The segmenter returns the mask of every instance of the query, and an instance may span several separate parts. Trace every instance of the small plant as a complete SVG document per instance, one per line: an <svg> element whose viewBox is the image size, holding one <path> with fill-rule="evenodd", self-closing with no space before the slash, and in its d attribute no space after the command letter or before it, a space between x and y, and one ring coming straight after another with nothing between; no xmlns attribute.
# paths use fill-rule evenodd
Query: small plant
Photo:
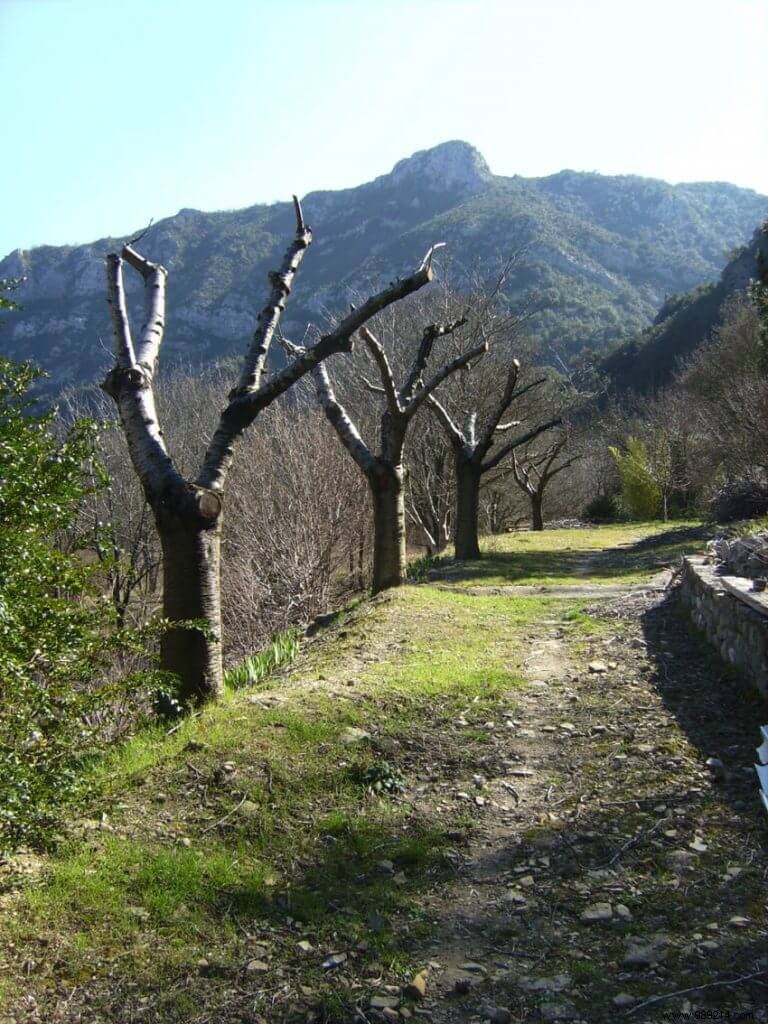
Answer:
<svg viewBox="0 0 768 1024"><path fill-rule="evenodd" d="M265 649L246 658L241 664L230 669L225 674L225 684L232 689L255 685L278 668L291 662L297 657L300 647L300 632L294 628L272 636L269 644Z"/></svg>
<svg viewBox="0 0 768 1024"><path fill-rule="evenodd" d="M445 560L443 556L437 556L428 554L409 562L407 569L407 578L409 583L420 584L428 582L429 578L429 574L431 570L443 564Z"/></svg>
<svg viewBox="0 0 768 1024"><path fill-rule="evenodd" d="M386 793L392 794L402 792L404 788L404 780L398 769L386 761L380 761L368 766L361 775L361 782L370 793L376 795Z"/></svg>

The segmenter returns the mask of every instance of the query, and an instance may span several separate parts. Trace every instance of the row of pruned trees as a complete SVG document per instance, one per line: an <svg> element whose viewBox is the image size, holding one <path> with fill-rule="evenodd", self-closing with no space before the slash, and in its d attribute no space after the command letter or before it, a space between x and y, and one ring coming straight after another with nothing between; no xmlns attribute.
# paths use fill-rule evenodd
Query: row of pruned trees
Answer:
<svg viewBox="0 0 768 1024"><path fill-rule="evenodd" d="M161 554L154 564L139 544L135 555L147 573L162 573L162 614L169 624L161 642L161 667L179 678L179 697L186 703L217 697L223 690L221 568L223 513L248 518L249 506L227 499L228 483L236 447L249 427L293 387L310 376L324 414L365 481L373 509L373 586L375 591L404 583L406 567L406 475L404 454L412 422L419 412L432 418L451 449L455 476L454 525L459 557L478 557L478 508L482 478L537 439L559 425L562 417L532 400L537 393L552 392L553 383L545 373L524 380L519 362L511 356L510 341L518 324L498 303L501 281L492 290L458 297L445 290L432 302L403 304L433 279L433 247L413 273L370 295L324 330L309 330L300 345L281 336L280 322L298 270L313 238L295 199L296 231L279 269L269 275L270 291L237 378L206 444L195 451L173 453L160 426L156 372L165 323L166 269L142 256L131 242L107 258L108 295L113 327L115 364L102 387L116 403L133 468L154 521ZM145 319L135 342L129 321L123 277L126 265L139 273L144 285ZM511 463L513 478L529 482L542 469L538 456ZM270 348L277 337L288 355L285 366L269 371ZM339 389L325 362L332 356L341 356ZM445 519L430 524L437 547L446 538ZM372 382L354 343L357 338L377 378ZM277 507L274 531L280 535L280 517L291 517L291 507ZM259 443L250 445L255 465L264 457L262 433ZM258 551L246 558L258 579ZM337 519L355 514L337 501ZM289 482L295 483L305 467L293 465ZM459 378L475 377L478 386L469 389ZM329 523L314 524L321 534ZM371 394L381 406L374 411ZM417 501L409 506L418 517ZM515 418L502 423L512 409Z"/></svg>

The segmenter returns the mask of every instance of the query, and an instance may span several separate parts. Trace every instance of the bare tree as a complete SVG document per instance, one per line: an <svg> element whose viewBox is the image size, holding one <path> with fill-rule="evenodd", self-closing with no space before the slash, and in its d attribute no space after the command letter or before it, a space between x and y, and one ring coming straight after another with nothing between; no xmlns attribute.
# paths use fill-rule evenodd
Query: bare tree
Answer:
<svg viewBox="0 0 768 1024"><path fill-rule="evenodd" d="M432 279L431 251L413 274L393 283L364 302L319 339L314 346L298 353L284 368L271 374L265 373L270 346L287 301L296 273L313 237L304 221L299 200L294 197L297 230L278 271L269 274L270 291L241 368L238 383L231 393L194 478L185 478L172 458L159 425L153 384L165 323L166 268L143 257L131 243L107 257L107 288L113 328L115 365L102 386L116 401L132 463L154 516L163 555L163 613L174 626L165 631L161 644L161 667L179 678L179 698L185 703L217 697L223 692L220 567L223 492L237 441L258 414L332 353L352 350L354 334L376 313L424 286ZM145 321L136 347L131 334L123 281L124 262L137 271L145 282Z"/></svg>
<svg viewBox="0 0 768 1024"><path fill-rule="evenodd" d="M579 458L578 454L569 454L567 448L569 439L567 434L563 433L549 445L539 450L526 449L518 459L516 451L512 450L512 476L518 486L529 498L531 505L532 530L539 531L544 530L543 509L544 492L553 479L573 464Z"/></svg>
<svg viewBox="0 0 768 1024"><path fill-rule="evenodd" d="M378 452L374 453L364 440L345 408L336 397L326 367L318 364L312 371L320 401L326 416L368 482L374 508L374 549L373 592L401 585L406 579L406 534L403 453L408 427L415 414L443 381L488 350L488 341L484 338L468 351L445 363L425 381L424 376L436 341L457 331L467 323L466 315L457 319L443 324L432 323L425 327L406 381L398 387L384 347L366 326L359 331L378 370L381 386L367 382L368 389L383 396L385 401L380 420Z"/></svg>
<svg viewBox="0 0 768 1024"><path fill-rule="evenodd" d="M518 388L520 362L514 358L509 369L503 394L486 418L483 428L478 430L478 412L476 407L467 414L464 428L458 425L441 402L434 395L429 397L428 404L442 426L453 448L456 480L455 545L457 559L476 559L481 558L478 535L478 519L481 481L484 474L494 469L515 450L561 422L559 416L552 417L514 435L511 440L491 454L491 449L501 434L521 426L521 421L500 422L514 402L547 382L547 376L541 376Z"/></svg>
<svg viewBox="0 0 768 1024"><path fill-rule="evenodd" d="M411 523L430 555L437 555L446 548L451 538L455 485L452 451L438 423L431 417L422 417L419 426L409 444L407 454L407 485L406 512Z"/></svg>
<svg viewBox="0 0 768 1024"><path fill-rule="evenodd" d="M316 403L288 401L288 396L262 413L255 430L243 441L244 457L238 458L228 482L227 517L222 540L222 610L226 660L238 660L260 647L273 633L307 622L359 586L360 539L369 537L370 518L364 481L331 433ZM247 457L258 450L261 458ZM368 558L365 545L361 556Z"/></svg>

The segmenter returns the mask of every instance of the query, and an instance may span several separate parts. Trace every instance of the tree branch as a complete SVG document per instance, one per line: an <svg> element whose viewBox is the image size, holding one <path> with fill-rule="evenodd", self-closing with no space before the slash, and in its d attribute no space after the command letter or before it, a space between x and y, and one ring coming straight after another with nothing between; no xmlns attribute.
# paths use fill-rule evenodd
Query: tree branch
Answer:
<svg viewBox="0 0 768 1024"><path fill-rule="evenodd" d="M503 415L507 410L512 401L515 387L519 376L520 364L517 359L513 359L509 370L503 395L495 410L489 419L485 430L478 443L478 448L482 449L479 458L483 458L493 441L493 436Z"/></svg>
<svg viewBox="0 0 768 1024"><path fill-rule="evenodd" d="M456 447L463 446L466 442L463 432L458 427L450 416L445 408L433 394L427 397L427 406L435 415L447 434L450 441Z"/></svg>
<svg viewBox="0 0 768 1024"><path fill-rule="evenodd" d="M534 493L534 488L531 487L529 474L524 467L521 467L517 461L516 455L514 449L512 451L512 468L513 476L518 486L530 496Z"/></svg>
<svg viewBox="0 0 768 1024"><path fill-rule="evenodd" d="M510 404L525 394L547 382L549 378L545 377L537 379L521 388L517 391L513 393L510 400Z"/></svg>
<svg viewBox="0 0 768 1024"><path fill-rule="evenodd" d="M376 467L376 459L364 441L344 408L336 398L325 366L321 363L312 368L312 374L323 411L344 446L361 469L367 476L374 472Z"/></svg>
<svg viewBox="0 0 768 1024"><path fill-rule="evenodd" d="M442 367L432 378L421 387L409 402L405 410L406 416L411 417L432 392L438 387L440 383L455 372L466 366L474 359L488 351L488 341L483 341L480 345L458 357Z"/></svg>
<svg viewBox="0 0 768 1024"><path fill-rule="evenodd" d="M155 371L160 348L163 339L165 326L166 291L167 271L162 265L151 262L136 251L130 243L123 247L122 256L127 263L140 273L144 281L145 301L145 320L141 330L141 341L137 351L137 361L152 376Z"/></svg>
<svg viewBox="0 0 768 1024"><path fill-rule="evenodd" d="M269 273L271 288L267 303L258 315L256 328L248 351L244 360L237 388L245 391L257 389L260 384L266 360L273 336L285 308L295 275L302 260L312 241L312 231L305 224L299 199L294 195L293 200L296 219L296 230L294 238L286 250L280 269Z"/></svg>
<svg viewBox="0 0 768 1024"><path fill-rule="evenodd" d="M426 285L432 279L431 258L429 252L418 270L405 279L399 280L371 297L359 307L351 311L333 330L322 336L316 344L299 355L287 366L255 390L237 390L222 413L216 430L205 455L198 479L199 486L219 490L223 487L232 458L234 443L260 412L327 357L335 353L352 349L354 333L378 312Z"/></svg>
<svg viewBox="0 0 768 1024"><path fill-rule="evenodd" d="M148 500L170 486L184 487L184 481L175 468L166 448L158 420L151 380L151 371L143 365L137 364L133 347L123 285L122 260L117 254L110 253L106 262L108 299L112 318L115 365L102 384L102 389L115 400L124 430L131 460ZM142 259L129 248L130 258Z"/></svg>
<svg viewBox="0 0 768 1024"><path fill-rule="evenodd" d="M567 460L550 471L546 470L546 480L547 482L564 470L568 468L580 458L579 454L574 456Z"/></svg>
<svg viewBox="0 0 768 1024"><path fill-rule="evenodd" d="M403 399L406 403L412 396L413 391L420 379L431 354L434 343L437 338L448 335L467 323L466 315L454 321L444 325L433 323L424 328L421 342L410 373L401 391Z"/></svg>
<svg viewBox="0 0 768 1024"><path fill-rule="evenodd" d="M367 327L363 326L359 331L359 335L365 342L370 352L377 364L388 406L391 412L396 416L402 412L391 368L383 347Z"/></svg>
<svg viewBox="0 0 768 1024"><path fill-rule="evenodd" d="M626 1011L626 1016L630 1016L651 1005L673 998L713 988L735 986L754 979L759 978L768 974L768 970L762 969L755 972L735 978L724 979L670 992L649 998L637 1004Z"/></svg>
<svg viewBox="0 0 768 1024"><path fill-rule="evenodd" d="M117 368L122 369L134 368L136 362L125 297L122 266L123 260L113 252L106 257L108 302L113 326L113 348Z"/></svg>
<svg viewBox="0 0 768 1024"><path fill-rule="evenodd" d="M496 466L508 455L523 444L527 443L546 431L561 424L561 419L559 417L538 425L522 435L518 436L493 455L492 458L482 464L482 472L484 473L492 469Z"/></svg>

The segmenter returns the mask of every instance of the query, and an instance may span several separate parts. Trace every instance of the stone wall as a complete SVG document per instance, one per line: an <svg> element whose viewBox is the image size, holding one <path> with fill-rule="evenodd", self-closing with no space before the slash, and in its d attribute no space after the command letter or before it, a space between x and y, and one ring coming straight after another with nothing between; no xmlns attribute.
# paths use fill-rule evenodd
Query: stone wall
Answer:
<svg viewBox="0 0 768 1024"><path fill-rule="evenodd" d="M688 606L695 625L703 631L724 660L743 671L755 684L762 695L768 699L768 618L748 606L728 592L724 587L714 565L704 556L690 556L683 559L681 594L683 602Z"/></svg>

